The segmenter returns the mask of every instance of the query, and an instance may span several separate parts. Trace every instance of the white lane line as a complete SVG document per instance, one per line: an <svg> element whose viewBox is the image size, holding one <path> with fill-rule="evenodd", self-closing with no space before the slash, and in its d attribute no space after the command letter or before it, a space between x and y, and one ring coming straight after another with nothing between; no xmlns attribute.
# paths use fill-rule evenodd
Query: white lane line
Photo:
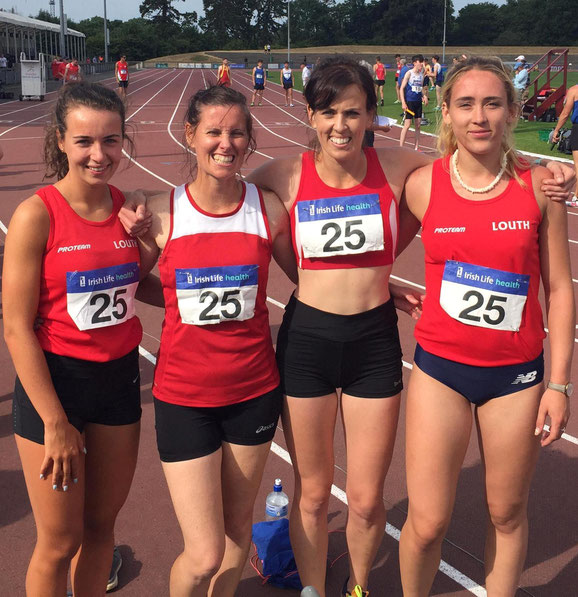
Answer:
<svg viewBox="0 0 578 597"><path fill-rule="evenodd" d="M474 581L444 561L440 562L439 570L456 582L475 595L482 597L486 597L486 591ZM286 450L272 441L270 450L276 455L292 466L290 455ZM343 490L332 484L331 489L331 494L333 495L344 504L347 505L347 496ZM400 530L387 522L385 530L387 534L399 542L400 536ZM139 346L139 353L155 366L156 360L155 356L141 346Z"/></svg>
<svg viewBox="0 0 578 597"><path fill-rule="evenodd" d="M173 184L154 172L150 170L143 165L131 156L123 149L123 153L128 160L152 176L156 178L171 187L175 189L177 185ZM179 77L181 73L179 71L171 80L152 96L134 112L129 116L126 119L127 122L141 110L158 95L167 87L172 83Z"/></svg>
<svg viewBox="0 0 578 597"><path fill-rule="evenodd" d="M17 100L0 104L0 118L4 118L5 116L28 110L38 107L43 107L48 105L56 101L56 99L52 99L45 102L40 103L36 103L30 104L18 109L7 112L1 112L2 107L10 103L15 103ZM113 76L98 82L103 85L110 85L116 81ZM153 78L153 76L148 76L145 78L144 76L137 79L136 82ZM49 95L57 94L61 90L60 89L47 93L45 97Z"/></svg>
<svg viewBox="0 0 578 597"><path fill-rule="evenodd" d="M47 118L49 115L49 111L37 117L23 122L0 133L0 137L20 127L36 121L42 118ZM156 80L154 80L149 83L132 92L133 93L142 89L156 82ZM159 77L160 79L164 77ZM126 120L128 121L128 117ZM163 75L166 76L168 75Z"/></svg>
<svg viewBox="0 0 578 597"><path fill-rule="evenodd" d="M4 225L2 221L0 221L0 228L6 236L7 233L7 229L5 225Z"/></svg>
<svg viewBox="0 0 578 597"><path fill-rule="evenodd" d="M578 445L578 438L572 436L566 433L563 433L561 437L561 438L566 440L577 445ZM550 430L550 426L546 424L545 423L544 428L547 432L548 431Z"/></svg>

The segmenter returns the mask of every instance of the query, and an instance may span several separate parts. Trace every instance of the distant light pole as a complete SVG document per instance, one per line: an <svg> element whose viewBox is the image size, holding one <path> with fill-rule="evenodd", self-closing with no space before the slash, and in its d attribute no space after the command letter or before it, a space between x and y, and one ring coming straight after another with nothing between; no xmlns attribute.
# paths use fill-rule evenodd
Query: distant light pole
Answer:
<svg viewBox="0 0 578 597"><path fill-rule="evenodd" d="M287 30L288 37L287 46L287 61L290 62L290 0L287 0L288 9Z"/></svg>
<svg viewBox="0 0 578 597"><path fill-rule="evenodd" d="M104 0L104 47L105 53L104 58L106 64L108 61L108 36L107 19L106 0Z"/></svg>
<svg viewBox="0 0 578 597"><path fill-rule="evenodd" d="M60 55L62 59L66 56L65 35L65 25L63 0L59 0L60 14Z"/></svg>
<svg viewBox="0 0 578 597"><path fill-rule="evenodd" d="M446 28L447 6L447 0L444 0L444 12L443 33L443 38L442 42L443 46L442 55L442 64L445 63L445 59L446 37Z"/></svg>

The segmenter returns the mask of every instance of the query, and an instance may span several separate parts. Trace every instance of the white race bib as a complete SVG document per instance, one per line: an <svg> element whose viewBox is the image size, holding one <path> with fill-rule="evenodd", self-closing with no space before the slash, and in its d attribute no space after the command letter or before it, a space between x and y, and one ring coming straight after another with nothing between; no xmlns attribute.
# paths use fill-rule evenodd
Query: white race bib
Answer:
<svg viewBox="0 0 578 597"><path fill-rule="evenodd" d="M175 270L177 300L182 323L193 325L206 325L217 324L227 321L241 321L251 319L254 315L258 286L258 265L232 266L182 269Z"/></svg>
<svg viewBox="0 0 578 597"><path fill-rule="evenodd" d="M384 250L383 219L379 199L379 194L371 194L301 201L297 205L297 223L299 237L305 258L320 258Z"/></svg>
<svg viewBox="0 0 578 597"><path fill-rule="evenodd" d="M519 331L524 308L529 290L530 276L508 272L456 261L446 261L441 287L440 305L450 316L464 324L491 329L511 331Z"/></svg>
<svg viewBox="0 0 578 597"><path fill-rule="evenodd" d="M411 91L418 94L422 93L423 87L424 86L418 85L412 85L411 87Z"/></svg>
<svg viewBox="0 0 578 597"><path fill-rule="evenodd" d="M86 271L67 272L67 311L79 330L86 330L117 325L123 323L135 315L134 298L139 280L139 268L136 262Z"/></svg>

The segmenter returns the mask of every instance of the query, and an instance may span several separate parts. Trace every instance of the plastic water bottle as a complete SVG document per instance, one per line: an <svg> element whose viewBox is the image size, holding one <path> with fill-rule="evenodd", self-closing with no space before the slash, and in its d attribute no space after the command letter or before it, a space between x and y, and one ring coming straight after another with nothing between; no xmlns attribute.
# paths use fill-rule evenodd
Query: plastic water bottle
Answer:
<svg viewBox="0 0 578 597"><path fill-rule="evenodd" d="M276 479L274 485L273 491L269 493L266 499L266 515L265 519L268 521L275 520L282 518L287 518L288 514L288 508L289 498L282 490L282 484L281 479Z"/></svg>

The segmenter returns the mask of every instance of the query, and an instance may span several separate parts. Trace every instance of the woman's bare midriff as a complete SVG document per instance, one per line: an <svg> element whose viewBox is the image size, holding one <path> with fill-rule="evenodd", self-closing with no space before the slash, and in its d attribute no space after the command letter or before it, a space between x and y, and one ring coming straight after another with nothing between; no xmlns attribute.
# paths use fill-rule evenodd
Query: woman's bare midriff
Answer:
<svg viewBox="0 0 578 597"><path fill-rule="evenodd" d="M299 270L299 284L295 292L295 297L302 302L323 311L337 314L348 315L364 312L374 308L388 301L390 297L389 288L389 279L392 266L381 266L370 268L324 270Z"/></svg>

